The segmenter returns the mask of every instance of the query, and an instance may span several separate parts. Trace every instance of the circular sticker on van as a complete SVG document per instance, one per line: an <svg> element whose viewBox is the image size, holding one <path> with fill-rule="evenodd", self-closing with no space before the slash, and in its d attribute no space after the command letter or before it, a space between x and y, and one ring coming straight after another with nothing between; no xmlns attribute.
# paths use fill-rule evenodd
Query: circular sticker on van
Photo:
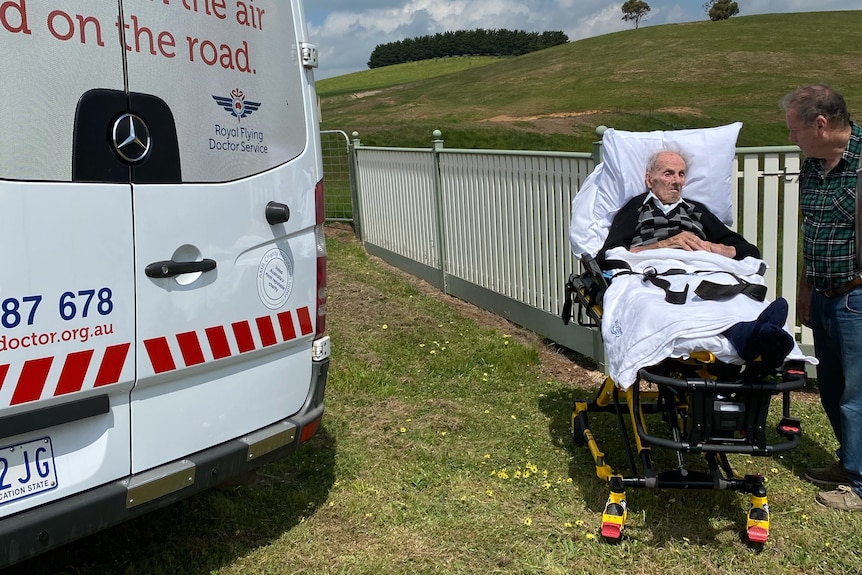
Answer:
<svg viewBox="0 0 862 575"><path fill-rule="evenodd" d="M267 307L274 310L283 306L287 301L291 292L294 275L294 268L292 258L281 249L273 248L265 253L261 259L258 272L258 292L262 302Z"/></svg>

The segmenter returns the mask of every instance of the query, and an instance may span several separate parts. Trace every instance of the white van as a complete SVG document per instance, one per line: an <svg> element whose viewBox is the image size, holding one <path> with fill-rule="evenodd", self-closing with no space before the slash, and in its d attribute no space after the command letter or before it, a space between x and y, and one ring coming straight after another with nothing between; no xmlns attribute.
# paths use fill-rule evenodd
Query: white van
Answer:
<svg viewBox="0 0 862 575"><path fill-rule="evenodd" d="M0 7L0 437L0 566L11 564L200 491L290 453L316 433L321 422L330 340L324 335L326 265L322 170L317 107L313 76L318 50L307 42L300 0L5 0Z"/></svg>

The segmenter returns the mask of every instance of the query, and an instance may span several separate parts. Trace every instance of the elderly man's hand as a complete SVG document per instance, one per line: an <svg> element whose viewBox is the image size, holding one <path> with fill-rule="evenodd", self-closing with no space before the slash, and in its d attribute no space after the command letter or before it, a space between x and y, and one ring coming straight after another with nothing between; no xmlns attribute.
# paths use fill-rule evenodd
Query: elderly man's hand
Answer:
<svg viewBox="0 0 862 575"><path fill-rule="evenodd" d="M649 249L668 248L682 249L688 251L705 251L722 255L731 258L735 257L736 253L736 248L732 246L709 242L700 238L691 232L685 231L678 234L655 243L643 246L634 247L629 250L634 253Z"/></svg>

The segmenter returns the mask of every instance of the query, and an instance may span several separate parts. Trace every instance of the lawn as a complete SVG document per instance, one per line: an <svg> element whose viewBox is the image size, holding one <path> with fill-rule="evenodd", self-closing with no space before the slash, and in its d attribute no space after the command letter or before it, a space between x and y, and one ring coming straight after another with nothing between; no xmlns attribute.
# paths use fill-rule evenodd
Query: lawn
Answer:
<svg viewBox="0 0 862 575"><path fill-rule="evenodd" d="M376 574L595 574L613 572L645 574L842 574L862 572L862 515L827 510L813 502L817 488L800 478L806 465L828 463L835 445L813 388L794 395L794 408L804 425L803 446L780 458L732 458L740 472L766 475L772 513L771 540L760 550L747 545L742 537L747 498L730 492L629 490L629 521L621 544L609 545L598 535L607 488L595 475L588 451L572 446L569 425L572 399L592 397L601 378L586 362L570 358L533 335L486 312L442 294L367 255L347 227L331 226L328 231L329 267L328 329L334 343L323 430L295 457L263 468L255 484L211 491L13 567L9 573L46 574ZM612 465L624 463L615 422L592 416L593 427ZM657 461L672 464L671 454L656 451Z"/></svg>

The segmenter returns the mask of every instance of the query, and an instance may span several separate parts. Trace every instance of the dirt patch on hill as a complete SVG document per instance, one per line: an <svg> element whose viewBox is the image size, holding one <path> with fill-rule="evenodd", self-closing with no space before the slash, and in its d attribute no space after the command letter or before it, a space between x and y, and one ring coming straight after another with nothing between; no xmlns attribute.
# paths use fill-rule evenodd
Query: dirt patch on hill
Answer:
<svg viewBox="0 0 862 575"><path fill-rule="evenodd" d="M576 135L586 130L592 133L600 122L597 117L607 114L609 110L594 110L558 112L547 114L518 116L512 115L498 115L480 121L480 123L492 123L498 126L504 125L510 129L527 131L544 135Z"/></svg>

